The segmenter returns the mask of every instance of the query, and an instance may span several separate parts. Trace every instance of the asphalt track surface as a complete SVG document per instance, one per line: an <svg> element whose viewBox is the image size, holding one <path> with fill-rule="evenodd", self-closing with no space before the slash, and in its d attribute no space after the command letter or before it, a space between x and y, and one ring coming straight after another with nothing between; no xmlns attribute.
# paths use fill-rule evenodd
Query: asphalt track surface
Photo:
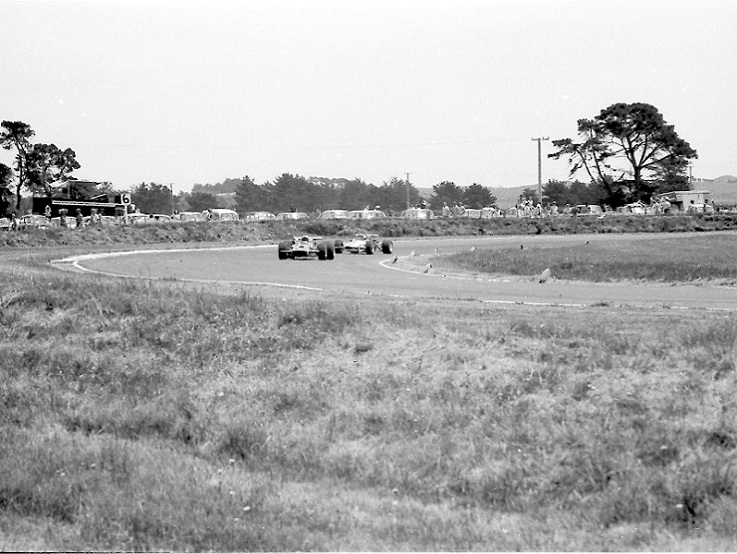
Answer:
<svg viewBox="0 0 737 554"><path fill-rule="evenodd" d="M496 304L519 304L581 307L586 306L611 306L677 309L737 310L737 287L698 285L675 285L660 283L596 283L549 280L541 284L538 279L476 275L446 274L428 266L434 256L477 248L504 248L520 246L539 248L587 242L594 248L598 241L616 241L651 240L661 235L568 235L557 236L408 239L395 239L393 254L355 255L343 253L331 261L305 260L278 260L276 245L194 249L173 249L94 254L56 261L79 270L117 276L199 282L218 282L256 287L300 289L318 294L377 295L418 299L440 298L445 300L474 301Z"/></svg>

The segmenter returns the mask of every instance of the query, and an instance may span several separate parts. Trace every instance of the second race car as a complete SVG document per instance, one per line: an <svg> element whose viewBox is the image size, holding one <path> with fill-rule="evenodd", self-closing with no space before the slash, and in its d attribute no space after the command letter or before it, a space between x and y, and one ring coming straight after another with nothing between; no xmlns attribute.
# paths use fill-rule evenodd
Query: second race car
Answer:
<svg viewBox="0 0 737 554"><path fill-rule="evenodd" d="M379 248L383 254L391 254L393 251L393 241L386 239L380 240L377 235L359 234L343 245L343 250L353 254L359 254L363 253L369 255L374 254Z"/></svg>

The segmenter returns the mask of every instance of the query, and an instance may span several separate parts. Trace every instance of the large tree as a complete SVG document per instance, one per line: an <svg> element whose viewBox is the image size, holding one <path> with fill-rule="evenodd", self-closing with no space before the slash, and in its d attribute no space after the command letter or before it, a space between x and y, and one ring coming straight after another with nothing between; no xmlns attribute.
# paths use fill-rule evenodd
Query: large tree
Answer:
<svg viewBox="0 0 737 554"><path fill-rule="evenodd" d="M219 207L217 196L214 194L206 192L194 192L187 197L187 202L191 211L201 212L210 209Z"/></svg>
<svg viewBox="0 0 737 554"><path fill-rule="evenodd" d="M21 191L28 183L30 176L28 160L28 155L32 148L31 138L36 134L29 125L20 121L3 121L1 125L2 131L0 131L0 145L7 150L15 149L16 153L14 170L17 178L15 194L16 198L16 209L20 209L21 201Z"/></svg>
<svg viewBox="0 0 737 554"><path fill-rule="evenodd" d="M318 187L303 176L284 173L275 179L274 183L270 187L267 183L267 189L271 191L270 211L275 212L297 211L304 212L312 212L319 208L320 199L316 193Z"/></svg>
<svg viewBox="0 0 737 554"><path fill-rule="evenodd" d="M544 205L555 202L560 208L568 204L572 206L583 204L593 204L598 205L606 203L605 193L603 189L595 183L588 184L578 181L567 183L555 180L551 180L542 187Z"/></svg>
<svg viewBox="0 0 737 554"><path fill-rule="evenodd" d="M491 193L488 188L476 183L475 183L464 190L464 207L479 209L496 204L497 198L493 195Z"/></svg>
<svg viewBox="0 0 737 554"><path fill-rule="evenodd" d="M568 138L554 140L553 144L558 150L548 156L554 159L567 156L570 168L571 177L583 169L593 181L605 189L608 202L616 206L632 200L648 200L654 192L661 192L682 186L682 180L675 178L685 173L689 160L697 158L697 152L676 133L673 126L666 123L663 117L654 106L644 103L616 103L603 110L594 119L579 119L578 124L579 141Z"/></svg>
<svg viewBox="0 0 737 554"><path fill-rule="evenodd" d="M56 182L61 182L70 178L72 172L81 166L76 159L76 153L70 148L62 150L53 144L38 143L32 146L27 155L28 167L28 186L34 191L38 189L47 196L51 195L51 185Z"/></svg>
<svg viewBox="0 0 737 554"><path fill-rule="evenodd" d="M355 179L345 182L339 192L339 200L337 204L340 209L353 210L358 210L368 206L373 209L379 203L377 191L375 186L369 185L360 179ZM328 206L321 206L324 209Z"/></svg>
<svg viewBox="0 0 737 554"><path fill-rule="evenodd" d="M144 213L170 214L172 211L173 199L171 189L165 185L154 183L147 184L143 182L131 190L131 199L133 204L135 204L137 209Z"/></svg>
<svg viewBox="0 0 737 554"><path fill-rule="evenodd" d="M244 176L236 187L235 192L236 211L243 215L248 212L261 211L268 211L269 207L269 199L270 193L265 187L258 185L248 176Z"/></svg>
<svg viewBox="0 0 737 554"><path fill-rule="evenodd" d="M0 163L0 217L5 216L11 211L10 209L12 205L13 194L11 188L11 183L13 175L12 169L7 165Z"/></svg>
<svg viewBox="0 0 737 554"><path fill-rule="evenodd" d="M444 205L451 207L455 204L462 204L464 201L464 189L453 182L444 181L433 186L433 194L430 200L430 208L434 210L441 210Z"/></svg>
<svg viewBox="0 0 737 554"><path fill-rule="evenodd" d="M381 187L378 187L376 204L380 205L382 210L388 213L401 212L405 210L408 205L415 205L421 201L421 196L419 192L411 183L406 180L393 177L388 182L384 182Z"/></svg>

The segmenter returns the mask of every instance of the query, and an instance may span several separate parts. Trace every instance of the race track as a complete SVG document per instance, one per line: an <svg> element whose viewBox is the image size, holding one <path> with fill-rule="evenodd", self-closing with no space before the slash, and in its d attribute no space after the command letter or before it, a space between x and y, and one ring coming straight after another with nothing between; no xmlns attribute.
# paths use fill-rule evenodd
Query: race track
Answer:
<svg viewBox="0 0 737 554"><path fill-rule="evenodd" d="M411 298L438 298L480 302L574 306L627 306L684 309L737 310L737 288L720 286L624 283L602 284L549 280L542 284L535 279L441 274L434 268L422 273L435 255L476 248L502 248L519 245L534 248L588 242L594 246L598 241L654 239L655 235L569 235L563 236L506 237L427 239L397 239L392 256L378 253L371 256L343 254L331 261L305 260L278 260L276 246L162 250L90 255L60 260L57 264L72 265L79 270L119 276L203 282L224 282L255 286L285 287L352 295L380 295Z"/></svg>

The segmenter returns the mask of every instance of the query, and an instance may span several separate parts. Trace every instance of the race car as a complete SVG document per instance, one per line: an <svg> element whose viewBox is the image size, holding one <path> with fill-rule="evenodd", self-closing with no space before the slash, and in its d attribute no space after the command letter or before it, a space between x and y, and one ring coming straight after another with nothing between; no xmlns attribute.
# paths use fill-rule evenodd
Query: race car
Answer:
<svg viewBox="0 0 737 554"><path fill-rule="evenodd" d="M377 235L360 234L344 244L343 249L350 253L357 254L364 253L368 255L371 255L380 248L382 253L387 254L391 254L393 251L393 240L385 239L380 242Z"/></svg>
<svg viewBox="0 0 737 554"><path fill-rule="evenodd" d="M323 240L323 237L317 237L306 235L295 237L290 241L283 241L278 244L278 256L280 260L293 259L304 259L317 257L320 260L333 260L336 252L336 246L335 241L329 240Z"/></svg>

